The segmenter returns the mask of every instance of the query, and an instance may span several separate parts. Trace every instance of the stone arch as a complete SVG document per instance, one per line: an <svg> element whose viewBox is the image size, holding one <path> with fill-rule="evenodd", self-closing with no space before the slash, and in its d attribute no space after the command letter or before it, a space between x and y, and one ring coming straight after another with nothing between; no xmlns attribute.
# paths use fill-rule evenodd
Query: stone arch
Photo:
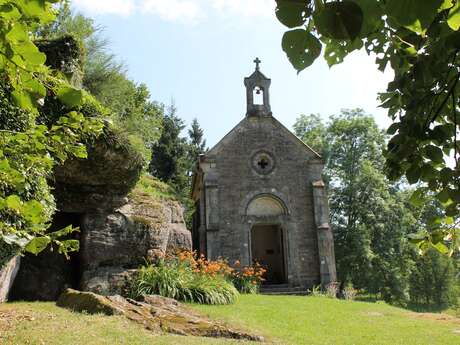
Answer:
<svg viewBox="0 0 460 345"><path fill-rule="evenodd" d="M273 217L285 215L288 213L285 205L283 201L279 198L274 195L270 194L260 194L251 199L247 205L246 210L246 216L267 217Z"/></svg>

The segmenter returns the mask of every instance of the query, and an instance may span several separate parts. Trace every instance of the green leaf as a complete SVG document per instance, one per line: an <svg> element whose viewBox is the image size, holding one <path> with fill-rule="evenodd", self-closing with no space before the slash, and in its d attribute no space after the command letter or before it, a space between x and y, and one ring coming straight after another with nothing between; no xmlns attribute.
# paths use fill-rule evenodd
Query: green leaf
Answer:
<svg viewBox="0 0 460 345"><path fill-rule="evenodd" d="M283 36L282 43L282 47L295 69L299 72L311 65L320 54L322 46L318 39L310 33L302 29L297 29L286 32Z"/></svg>
<svg viewBox="0 0 460 345"><path fill-rule="evenodd" d="M410 167L406 172L406 177L409 183L411 184L415 184L420 178L421 174L421 170L417 164L414 164L410 166Z"/></svg>
<svg viewBox="0 0 460 345"><path fill-rule="evenodd" d="M448 17L447 22L450 28L456 31L459 29L460 25L460 2L457 1L457 2L450 10L448 14Z"/></svg>
<svg viewBox="0 0 460 345"><path fill-rule="evenodd" d="M439 176L441 180L441 182L445 184L449 183L452 178L454 175L454 173L452 169L445 167L447 168L443 168L439 173Z"/></svg>
<svg viewBox="0 0 460 345"><path fill-rule="evenodd" d="M39 202L35 200L28 200L23 206L22 212L23 212L25 218L30 221L36 223L41 223L43 220L43 207L40 202Z"/></svg>
<svg viewBox="0 0 460 345"><path fill-rule="evenodd" d="M445 203L449 200L449 193L448 189L444 189L436 195L436 197L440 202Z"/></svg>
<svg viewBox="0 0 460 345"><path fill-rule="evenodd" d="M391 125L390 126L387 130L387 134L391 135L395 134L398 130L401 124L398 122L396 122Z"/></svg>
<svg viewBox="0 0 460 345"><path fill-rule="evenodd" d="M83 92L82 90L78 90L69 86L61 86L58 90L57 95L58 99L63 103L70 108L73 108L78 106L82 103L83 97Z"/></svg>
<svg viewBox="0 0 460 345"><path fill-rule="evenodd" d="M48 235L51 239L55 240L59 238L70 234L73 232L78 232L79 230L79 228L73 228L73 226L71 225L69 225L64 228L54 232L48 234Z"/></svg>
<svg viewBox="0 0 460 345"><path fill-rule="evenodd" d="M439 242L435 244L432 244L433 247L441 253L443 254L447 254L449 251L448 247L443 243L441 242Z"/></svg>
<svg viewBox="0 0 460 345"><path fill-rule="evenodd" d="M359 50L363 45L362 39L357 38L353 41L345 40L340 40L330 39L323 36L321 39L326 45L326 50L325 48L324 56L327 62L330 67L336 64L341 63L348 54L355 50Z"/></svg>
<svg viewBox="0 0 460 345"><path fill-rule="evenodd" d="M80 245L79 241L77 240L65 240L60 243L59 248L58 250L60 254L65 254L68 259L67 253L71 252L75 252L79 251Z"/></svg>
<svg viewBox="0 0 460 345"><path fill-rule="evenodd" d="M34 102L30 94L16 90L11 93L11 95L14 101L18 106L27 110L31 110L34 109Z"/></svg>
<svg viewBox="0 0 460 345"><path fill-rule="evenodd" d="M425 203L424 192L422 189L416 189L412 194L409 200L414 206L421 206Z"/></svg>
<svg viewBox="0 0 460 345"><path fill-rule="evenodd" d="M460 203L460 189L449 189L449 196L451 200L452 200L456 203Z"/></svg>
<svg viewBox="0 0 460 345"><path fill-rule="evenodd" d="M21 15L17 8L13 6L10 4L6 4L1 6L0 7L0 17L2 17L6 19L7 20L16 20L20 18L22 16Z"/></svg>
<svg viewBox="0 0 460 345"><path fill-rule="evenodd" d="M418 34L424 34L429 26L435 18L439 10L445 7L446 2L442 0L388 0L386 3L386 8L388 15L396 20L401 25Z"/></svg>
<svg viewBox="0 0 460 345"><path fill-rule="evenodd" d="M17 195L9 195L5 200L6 206L11 209L18 211L21 211L22 205L20 197Z"/></svg>
<svg viewBox="0 0 460 345"><path fill-rule="evenodd" d="M384 23L382 19L383 13L381 6L381 4L374 0L353 0L353 2L357 3L361 9L363 13L363 21L360 33L360 37L366 36L373 32L377 32L383 27Z"/></svg>
<svg viewBox="0 0 460 345"><path fill-rule="evenodd" d="M19 42L25 42L29 40L29 38L27 28L17 21L7 33L6 32L5 38L12 43L13 43L13 46Z"/></svg>
<svg viewBox="0 0 460 345"><path fill-rule="evenodd" d="M440 148L433 145L429 145L424 148L426 156L431 160L436 163L443 163L444 161L443 157L443 153L441 149Z"/></svg>
<svg viewBox="0 0 460 345"><path fill-rule="evenodd" d="M303 25L308 16L311 14L310 1L308 0L276 0L277 6L275 12L278 19L281 23L290 28L297 27Z"/></svg>
<svg viewBox="0 0 460 345"><path fill-rule="evenodd" d="M335 39L354 40L360 33L363 22L363 13L359 5L351 1L346 0L342 2L334 2L326 3L323 8L314 14L314 20L318 32L327 37Z"/></svg>
<svg viewBox="0 0 460 345"><path fill-rule="evenodd" d="M13 46L13 50L20 55L21 55L24 60L31 64L37 65L41 65L45 63L46 59L46 55L38 50L38 48L31 42L27 42L19 44Z"/></svg>
<svg viewBox="0 0 460 345"><path fill-rule="evenodd" d="M37 237L33 239L26 245L25 250L27 252L37 255L46 248L51 241L49 237L44 236L42 237Z"/></svg>

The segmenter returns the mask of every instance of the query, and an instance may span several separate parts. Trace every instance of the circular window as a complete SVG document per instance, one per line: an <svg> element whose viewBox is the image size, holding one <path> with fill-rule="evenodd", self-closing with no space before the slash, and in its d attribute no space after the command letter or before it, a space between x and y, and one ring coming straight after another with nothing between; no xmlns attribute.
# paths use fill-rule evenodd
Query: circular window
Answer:
<svg viewBox="0 0 460 345"><path fill-rule="evenodd" d="M272 172L274 168L275 164L273 156L269 153L265 151L259 151L253 156L252 161L252 166L255 171L260 174L265 175L266 175Z"/></svg>

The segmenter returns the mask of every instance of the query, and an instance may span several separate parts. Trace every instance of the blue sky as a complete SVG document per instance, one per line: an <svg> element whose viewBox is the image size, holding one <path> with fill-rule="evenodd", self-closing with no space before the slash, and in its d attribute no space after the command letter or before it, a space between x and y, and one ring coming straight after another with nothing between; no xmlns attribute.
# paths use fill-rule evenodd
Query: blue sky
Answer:
<svg viewBox="0 0 460 345"><path fill-rule="evenodd" d="M261 71L272 80L270 93L273 115L290 129L300 114L319 113L324 117L338 113L340 109L360 107L370 114L374 115L378 124L383 128L390 122L383 109L378 108L377 93L385 90L387 82L391 79L391 72L383 74L376 69L372 58L363 53L353 53L340 65L328 68L322 57L307 69L298 75L290 64L281 48L281 38L286 28L279 23L274 15L274 1L270 0L74 0L73 5L75 9L94 19L96 23L104 27L104 34L110 40L112 52L127 64L129 77L138 82L146 83L151 91L153 100L169 103L173 98L181 116L188 125L195 116L205 131L209 147L213 145L244 117L246 109L243 79L254 71L253 59L257 56L262 60Z"/></svg>

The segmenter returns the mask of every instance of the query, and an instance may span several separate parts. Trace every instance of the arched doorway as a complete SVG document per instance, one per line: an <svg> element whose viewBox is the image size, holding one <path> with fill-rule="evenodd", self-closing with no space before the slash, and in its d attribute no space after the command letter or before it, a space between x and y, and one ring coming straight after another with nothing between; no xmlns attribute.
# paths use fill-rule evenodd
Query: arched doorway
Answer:
<svg viewBox="0 0 460 345"><path fill-rule="evenodd" d="M281 227L278 225L254 225L251 230L251 250L253 263L257 262L266 268L267 270L265 277L267 284L281 284L286 282L285 273L284 246L283 233Z"/></svg>
<svg viewBox="0 0 460 345"><path fill-rule="evenodd" d="M264 194L253 199L249 204L247 208L246 214L255 220L250 230L251 246L251 258L253 263L257 262L267 269L265 284L281 284L286 282L285 255L285 238L281 222L275 221L286 214L286 208L283 202L275 196Z"/></svg>

